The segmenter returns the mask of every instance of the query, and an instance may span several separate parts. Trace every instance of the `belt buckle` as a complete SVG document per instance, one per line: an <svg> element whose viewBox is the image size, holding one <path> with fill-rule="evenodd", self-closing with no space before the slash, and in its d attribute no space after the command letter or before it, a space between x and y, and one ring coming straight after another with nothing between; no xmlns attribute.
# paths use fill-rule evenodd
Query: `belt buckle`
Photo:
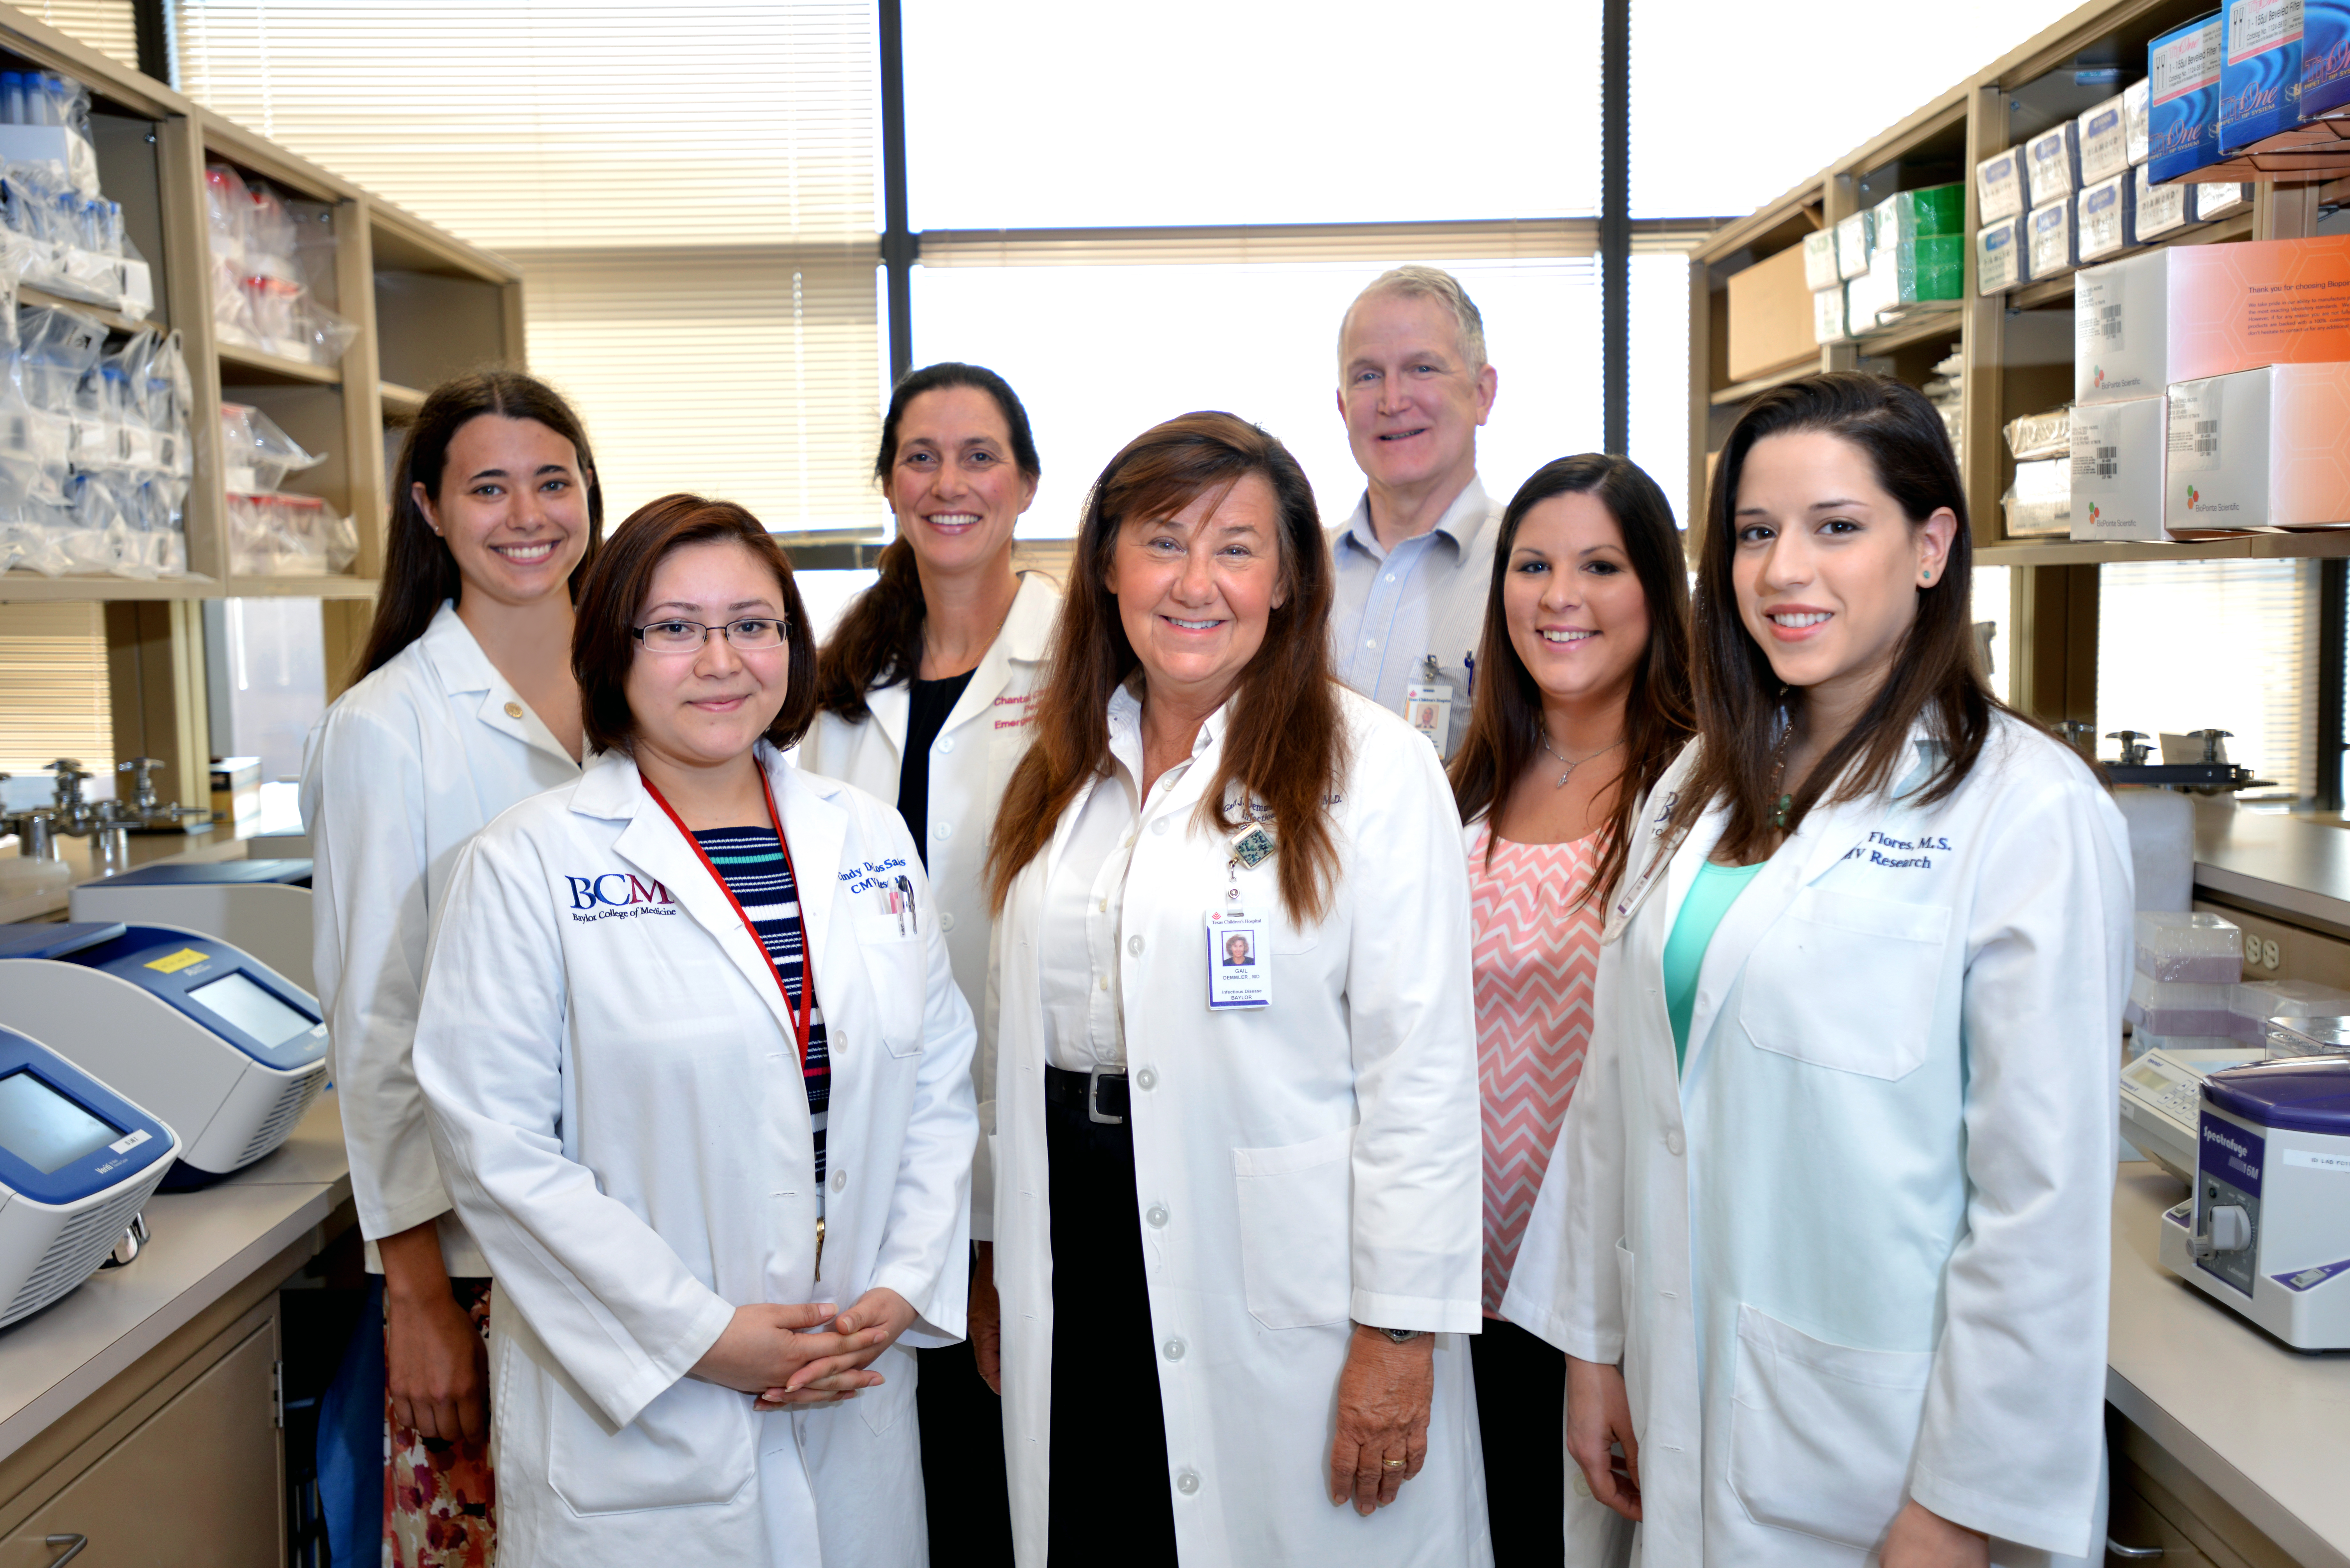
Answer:
<svg viewBox="0 0 2350 1568"><path fill-rule="evenodd" d="M1122 1077L1126 1075L1121 1071L1107 1072L1098 1065L1089 1070L1087 1077L1087 1107L1090 1122L1105 1125L1125 1125L1127 1116L1105 1115L1098 1108L1097 1098L1099 1084L1105 1076Z"/></svg>

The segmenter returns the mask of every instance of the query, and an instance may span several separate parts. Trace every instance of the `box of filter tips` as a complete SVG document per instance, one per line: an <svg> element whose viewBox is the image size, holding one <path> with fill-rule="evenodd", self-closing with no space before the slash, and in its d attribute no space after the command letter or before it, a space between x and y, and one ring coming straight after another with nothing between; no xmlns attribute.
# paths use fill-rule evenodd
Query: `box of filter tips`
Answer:
<svg viewBox="0 0 2350 1568"><path fill-rule="evenodd" d="M2230 0L2223 9L2223 50L2217 120L2220 152L2228 156L2299 126L2303 58L2303 0Z"/></svg>
<svg viewBox="0 0 2350 1568"><path fill-rule="evenodd" d="M2350 363L2278 364L2180 383L2168 389L2165 526L2175 535L2251 528L2313 529L2350 525Z"/></svg>
<svg viewBox="0 0 2350 1568"><path fill-rule="evenodd" d="M2147 167L2150 180L2158 183L2178 180L2220 161L2218 124L2224 27L2223 19L2216 13L2177 27L2153 40L2149 49L2150 94Z"/></svg>
<svg viewBox="0 0 2350 1568"><path fill-rule="evenodd" d="M2077 541L2104 540L2159 541L2167 537L2164 524L2168 398L2158 396L2075 407L2071 411L2071 537Z"/></svg>
<svg viewBox="0 0 2350 1568"><path fill-rule="evenodd" d="M2350 362L2350 235L2159 248L2081 270L2074 287L2074 401L2087 403L2151 396L2173 384L2279 363Z"/></svg>

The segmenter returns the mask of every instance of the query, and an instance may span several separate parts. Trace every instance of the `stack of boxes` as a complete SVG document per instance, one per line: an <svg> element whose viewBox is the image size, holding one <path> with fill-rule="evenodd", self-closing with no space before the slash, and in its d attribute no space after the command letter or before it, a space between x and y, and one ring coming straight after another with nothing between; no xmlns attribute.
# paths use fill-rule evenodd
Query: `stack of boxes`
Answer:
<svg viewBox="0 0 2350 1568"><path fill-rule="evenodd" d="M2160 249L2082 271L2075 286L2071 535L2076 539L2158 540L2252 530L2350 526L2350 235Z"/></svg>
<svg viewBox="0 0 2350 1568"><path fill-rule="evenodd" d="M1898 323L1912 308L1926 302L1959 300L1962 296L1964 262L1963 186L1956 182L1897 193L1806 238L1804 251L1806 282L1814 294L1814 337L1822 344L1855 340Z"/></svg>
<svg viewBox="0 0 2350 1568"><path fill-rule="evenodd" d="M2237 1044L2233 1005L2242 966L2242 932L2235 924L2213 914L2139 910L2135 919L2135 962L2125 1017L2133 1029L2132 1055L2150 1050L2228 1048Z"/></svg>

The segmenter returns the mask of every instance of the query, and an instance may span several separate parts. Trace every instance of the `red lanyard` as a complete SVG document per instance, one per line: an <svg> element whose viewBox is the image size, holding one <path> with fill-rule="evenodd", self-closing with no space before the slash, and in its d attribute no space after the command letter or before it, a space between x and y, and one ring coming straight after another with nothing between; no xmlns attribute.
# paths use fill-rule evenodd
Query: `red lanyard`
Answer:
<svg viewBox="0 0 2350 1568"><path fill-rule="evenodd" d="M772 794L772 787L763 767L759 771L768 814L801 909L802 942L802 994L796 1012L796 1046L801 1066L805 1069L814 989L806 912L807 894L796 877ZM787 1012L793 1011L788 991L780 971L766 953L764 940L692 832L689 829L650 778L639 774L646 791L675 825L735 912L784 994Z"/></svg>

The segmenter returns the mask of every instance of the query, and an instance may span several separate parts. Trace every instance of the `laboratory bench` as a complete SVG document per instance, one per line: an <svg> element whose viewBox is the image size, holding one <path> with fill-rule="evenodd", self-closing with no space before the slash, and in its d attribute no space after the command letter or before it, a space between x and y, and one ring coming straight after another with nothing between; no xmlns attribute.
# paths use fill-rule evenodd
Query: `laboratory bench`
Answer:
<svg viewBox="0 0 2350 1568"><path fill-rule="evenodd" d="M2344 1485L2345 1433L2350 1433L2350 1353L2307 1353L2291 1349L2166 1269L2158 1259L2162 1211L2187 1197L2187 1186L2149 1162L2120 1165L2113 1209L2111 1310L2106 1393L2112 1415L2113 1511L2108 1538L2125 1547L2163 1546L2162 1563L2350 1568L2350 1489Z"/></svg>
<svg viewBox="0 0 2350 1568"><path fill-rule="evenodd" d="M0 897L0 924L61 918L68 908L70 888L122 870L157 863L207 863L243 858L308 858L309 839L296 833L239 836L224 828L203 828L188 832L129 835L127 866L106 867L95 864L90 839L59 835L58 857L71 869L71 881L51 890L12 898ZM13 857L17 853L12 837L0 855ZM0 1557L0 1568L6 1568L5 1557Z"/></svg>
<svg viewBox="0 0 2350 1568"><path fill-rule="evenodd" d="M328 1092L273 1154L200 1191L157 1194L145 1210L151 1237L133 1262L99 1273L45 1311L0 1332L0 1568L52 1564L73 1536L89 1538L88 1563L167 1562L188 1568L276 1568L286 1561L278 1289L352 1220L348 1166L336 1097Z"/></svg>

